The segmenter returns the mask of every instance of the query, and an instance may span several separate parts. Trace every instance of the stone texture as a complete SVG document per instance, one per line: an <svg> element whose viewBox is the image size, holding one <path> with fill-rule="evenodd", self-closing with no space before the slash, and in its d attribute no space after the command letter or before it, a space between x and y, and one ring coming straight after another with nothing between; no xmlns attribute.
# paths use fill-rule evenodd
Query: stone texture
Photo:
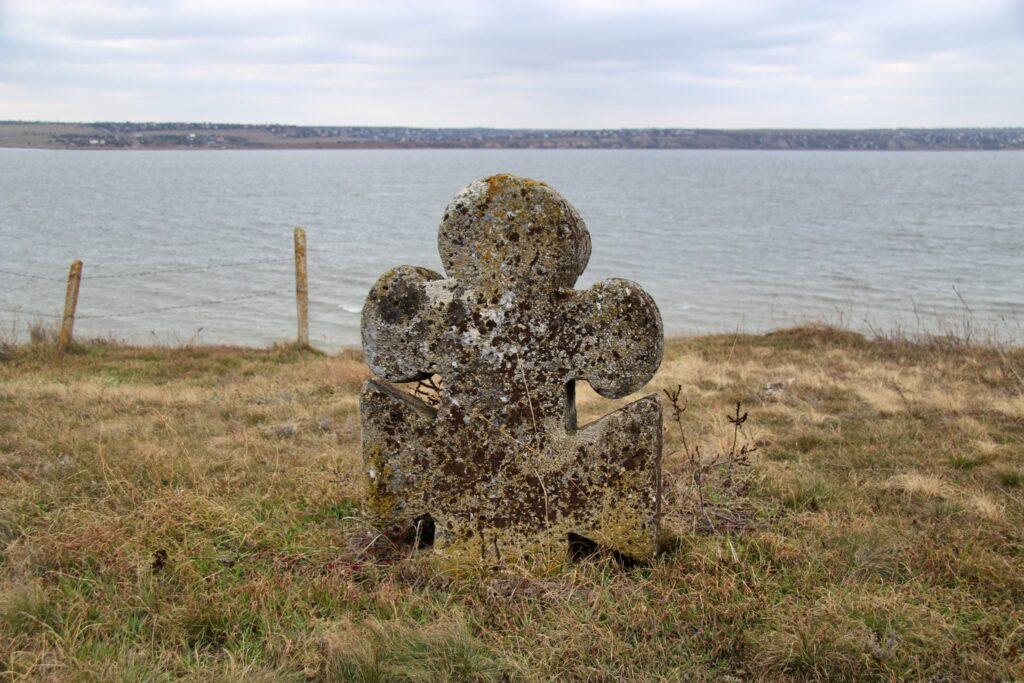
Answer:
<svg viewBox="0 0 1024 683"><path fill-rule="evenodd" d="M448 205L439 231L438 248L447 277L425 268L402 265L382 275L367 296L362 315L362 339L366 362L385 381L368 380L361 395L362 447L368 481L368 506L381 525L406 524L427 514L435 521L435 551L454 562L510 562L539 557L564 559L570 533L640 560L655 552L660 510L661 402L657 395L648 396L583 427L576 426L574 382L586 379L603 397L619 398L638 390L655 374L663 354L661 317L652 298L633 282L609 278L582 292L571 288L588 263L591 247L589 234L577 211L558 193L541 182L499 174L465 187ZM434 407L389 384L420 380L434 375L443 378L438 404Z"/></svg>

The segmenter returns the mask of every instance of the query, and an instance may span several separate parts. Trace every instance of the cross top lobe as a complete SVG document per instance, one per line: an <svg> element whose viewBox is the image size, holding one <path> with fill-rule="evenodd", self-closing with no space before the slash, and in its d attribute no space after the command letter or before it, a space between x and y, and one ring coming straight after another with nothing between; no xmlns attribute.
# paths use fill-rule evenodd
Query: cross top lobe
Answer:
<svg viewBox="0 0 1024 683"><path fill-rule="evenodd" d="M559 194L544 183L503 174L472 183L457 194L448 205L439 230L438 249L446 273L451 277L483 286L555 288L572 286L585 269L591 253L590 235L577 211Z"/></svg>
<svg viewBox="0 0 1024 683"><path fill-rule="evenodd" d="M363 309L362 332L365 357L372 370L386 381L405 382L441 374L443 386L436 409L371 379L361 399L364 457L370 482L369 501L383 521L401 522L428 513L437 521L437 549L447 554L513 555L527 547L550 546L571 531L636 556L651 553L660 497L661 407L657 397L648 397L579 430L575 420L574 382L586 379L600 394L618 398L641 388L656 371L662 356L661 320L654 302L637 284L622 279L603 280L584 292L571 289L588 262L592 244L580 215L562 196L543 183L502 174L470 184L449 203L439 230L438 247L447 278L425 268L402 266L385 273L371 289ZM612 523L600 515L629 519Z"/></svg>

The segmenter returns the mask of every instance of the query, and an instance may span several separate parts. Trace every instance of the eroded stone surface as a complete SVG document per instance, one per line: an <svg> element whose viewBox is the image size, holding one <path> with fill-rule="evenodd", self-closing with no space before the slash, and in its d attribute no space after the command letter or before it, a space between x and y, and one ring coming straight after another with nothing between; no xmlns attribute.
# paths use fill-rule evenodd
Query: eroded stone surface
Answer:
<svg viewBox="0 0 1024 683"><path fill-rule="evenodd" d="M472 183L449 202L439 231L438 250L448 278L424 268L403 265L382 275L368 295L362 313L362 341L367 364L386 382L410 382L437 374L443 381L436 408L384 382L368 380L361 395L362 439L370 509L382 525L409 523L425 514L435 520L435 550L454 561L516 561L527 555L563 556L570 532L637 559L654 554L660 508L661 404L658 395L648 396L579 429L574 408L574 382L585 379L603 396L618 398L638 390L653 376L662 359L663 337L660 315L651 297L632 281L609 278L582 292L571 289L590 259L591 239L579 214L561 195L543 183L505 174Z"/></svg>

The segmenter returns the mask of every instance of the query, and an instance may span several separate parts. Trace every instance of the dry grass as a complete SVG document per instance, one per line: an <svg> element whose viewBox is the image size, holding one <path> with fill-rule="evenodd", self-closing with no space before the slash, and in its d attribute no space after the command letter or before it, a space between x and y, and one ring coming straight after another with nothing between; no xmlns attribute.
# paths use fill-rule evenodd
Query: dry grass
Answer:
<svg viewBox="0 0 1024 683"><path fill-rule="evenodd" d="M513 569L455 578L435 573L426 554L376 538L361 518L357 390L367 372L357 354L324 355L283 347L261 351L203 347L168 349L84 345L58 363L42 344L6 345L0 367L0 678L425 680L762 678L825 679L895 678L1018 679L1024 677L1024 396L1014 371L1024 368L1024 351L893 339L873 342L840 329L800 328L762 336L720 336L673 340L651 392L683 384L687 438L709 453L726 446L731 434L725 418L739 399L751 413L743 435L759 449L741 481L711 494L748 523L709 533L695 526L684 457L676 453L664 463L674 501L667 513L668 549L651 567L623 568L604 555L571 564L551 576ZM581 390L582 419L602 414L613 403ZM667 451L679 448L677 434L666 431Z"/></svg>

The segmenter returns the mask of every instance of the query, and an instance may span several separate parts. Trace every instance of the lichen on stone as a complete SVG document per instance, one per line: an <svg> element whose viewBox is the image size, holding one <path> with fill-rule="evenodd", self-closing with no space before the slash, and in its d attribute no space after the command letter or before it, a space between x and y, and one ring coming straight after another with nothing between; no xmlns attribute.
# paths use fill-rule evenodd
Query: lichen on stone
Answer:
<svg viewBox="0 0 1024 683"><path fill-rule="evenodd" d="M662 362L663 336L660 315L652 298L636 283L619 279L606 279L583 291L571 289L589 261L591 240L581 216L562 196L544 183L500 174L473 183L458 193L448 205L439 232L438 247L446 277L423 267L401 266L382 275L368 295L362 314L362 340L368 366L384 381L368 380L361 395L362 445L368 483L368 509L381 525L410 524L428 514L435 522L434 550L455 564L512 562L565 548L572 533L637 559L649 558L655 551L660 511L661 403L656 394L639 400L583 428L576 426L573 383L585 379L603 396L618 398L639 390ZM416 381L435 375L444 379L435 408L387 384Z"/></svg>

